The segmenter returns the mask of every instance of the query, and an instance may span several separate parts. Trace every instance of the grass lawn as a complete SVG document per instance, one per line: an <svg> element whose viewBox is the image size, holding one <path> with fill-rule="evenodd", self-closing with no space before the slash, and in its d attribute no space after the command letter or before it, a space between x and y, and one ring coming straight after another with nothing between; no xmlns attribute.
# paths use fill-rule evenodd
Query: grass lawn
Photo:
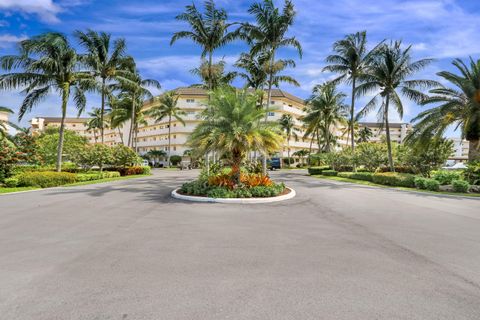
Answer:
<svg viewBox="0 0 480 320"><path fill-rule="evenodd" d="M388 188L407 191L427 193L437 195L452 195L457 196L476 197L480 197L480 193L461 193L451 192L437 191L423 190L414 188L400 187L395 187L378 184L368 181L352 179L334 176L313 175L313 177L321 179L332 180L357 184L364 185L379 187L384 188Z"/></svg>
<svg viewBox="0 0 480 320"><path fill-rule="evenodd" d="M83 185L97 184L102 183L122 180L126 180L144 177L151 176L149 175L132 175L130 176L126 176L113 178L109 178L97 180L80 182L76 182L76 183L59 186L60 187L82 186ZM4 188L0 187L0 195L2 194L6 194L16 192L35 190L41 189L43 188L35 187L22 187L8 188Z"/></svg>

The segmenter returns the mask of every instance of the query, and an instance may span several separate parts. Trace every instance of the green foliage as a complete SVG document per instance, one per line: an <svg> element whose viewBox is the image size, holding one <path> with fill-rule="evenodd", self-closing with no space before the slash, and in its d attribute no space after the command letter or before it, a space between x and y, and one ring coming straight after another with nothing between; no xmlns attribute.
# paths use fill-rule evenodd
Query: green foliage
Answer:
<svg viewBox="0 0 480 320"><path fill-rule="evenodd" d="M0 140L0 182L12 175L12 171L15 165L20 159L20 155L16 147L10 142L5 139Z"/></svg>
<svg viewBox="0 0 480 320"><path fill-rule="evenodd" d="M105 165L109 165L114 163L114 159L113 152L112 148L107 146L103 144L95 144L86 146L76 157L76 162L85 168L90 168L94 166L101 167Z"/></svg>
<svg viewBox="0 0 480 320"><path fill-rule="evenodd" d="M295 161L295 159L291 157L290 158L286 157L284 157L283 159L282 157L283 164L288 165L290 165L294 163Z"/></svg>
<svg viewBox="0 0 480 320"><path fill-rule="evenodd" d="M103 172L93 172L81 173L77 174L77 181L81 182L86 181L90 181L103 179L116 178L121 176L119 171L105 171Z"/></svg>
<svg viewBox="0 0 480 320"><path fill-rule="evenodd" d="M416 172L424 176L428 177L431 171L439 169L446 161L453 151L453 142L442 138L430 140L428 143L413 143L405 145L398 145L398 159L399 163L405 166L409 166L414 168Z"/></svg>
<svg viewBox="0 0 480 320"><path fill-rule="evenodd" d="M9 177L11 178L6 178L4 181L4 185L9 188L13 188L18 186L19 182L19 180L18 179L14 177Z"/></svg>
<svg viewBox="0 0 480 320"><path fill-rule="evenodd" d="M271 197L276 196L285 190L285 186L283 183L266 186L244 187L231 189L225 186L209 186L207 182L203 180L195 180L195 181L184 183L180 189L180 192L185 194L199 196L204 196L216 198L239 198L262 197Z"/></svg>
<svg viewBox="0 0 480 320"><path fill-rule="evenodd" d="M140 163L141 161L140 157L130 148L126 146L122 145L116 145L113 149L113 160L112 165L120 167L125 167L135 165L136 163Z"/></svg>
<svg viewBox="0 0 480 320"><path fill-rule="evenodd" d="M410 174L406 174L393 172L386 172L384 173L374 173L372 181L375 183L384 185L404 187L415 187L415 176Z"/></svg>
<svg viewBox="0 0 480 320"><path fill-rule="evenodd" d="M42 164L46 164L48 165L55 164L57 160L57 152L59 136L58 128L48 128L45 132L40 135L36 142L38 155L40 157ZM75 131L65 130L64 133L64 141L63 148L64 160L75 160L77 155L83 151L87 143L86 138L79 135Z"/></svg>
<svg viewBox="0 0 480 320"><path fill-rule="evenodd" d="M37 137L30 134L28 130L17 133L13 138L13 141L17 148L20 153L20 157L21 161L30 164L36 165L40 164L40 157L38 154L36 140L37 142Z"/></svg>
<svg viewBox="0 0 480 320"><path fill-rule="evenodd" d="M41 187L43 188L59 186L76 182L77 181L76 174L64 172L26 172L17 176L19 184L17 185L22 186Z"/></svg>
<svg viewBox="0 0 480 320"><path fill-rule="evenodd" d="M466 179L470 184L475 185L480 185L480 161L476 161L476 162L473 161L468 163L467 168L464 172L465 181Z"/></svg>
<svg viewBox="0 0 480 320"><path fill-rule="evenodd" d="M433 179L426 179L425 184L426 189L432 191L439 191L440 187L440 183L437 180Z"/></svg>
<svg viewBox="0 0 480 320"><path fill-rule="evenodd" d="M226 188L222 187L215 187L211 188L207 191L206 196L212 198L230 198L234 197L234 192Z"/></svg>
<svg viewBox="0 0 480 320"><path fill-rule="evenodd" d="M250 190L246 188L237 188L239 189L234 189L233 192L235 198L251 198L252 196L252 194Z"/></svg>
<svg viewBox="0 0 480 320"><path fill-rule="evenodd" d="M337 176L345 178L353 179L357 180L372 181L373 179L373 173L369 172L338 172Z"/></svg>
<svg viewBox="0 0 480 320"><path fill-rule="evenodd" d="M440 171L435 171L431 174L433 179L437 180L441 185L449 185L451 184L453 180L461 180L462 174L462 172L460 171L448 170L450 171L444 170L438 170Z"/></svg>
<svg viewBox="0 0 480 320"><path fill-rule="evenodd" d="M333 169L339 171L352 171L354 163L354 156L351 149L345 149L341 151L326 153L325 156L325 162Z"/></svg>
<svg viewBox="0 0 480 320"><path fill-rule="evenodd" d="M419 189L427 189L426 183L428 179L423 177L415 177L414 182L415 187Z"/></svg>
<svg viewBox="0 0 480 320"><path fill-rule="evenodd" d="M380 143L371 143L365 142L357 145L355 149L355 163L359 166L363 166L367 171L374 172L378 168L382 166L386 166L388 164L387 149L386 144Z"/></svg>
<svg viewBox="0 0 480 320"><path fill-rule="evenodd" d="M173 155L170 157L170 161L172 165L172 166L176 166L177 165L182 161L182 157L178 155Z"/></svg>
<svg viewBox="0 0 480 320"><path fill-rule="evenodd" d="M334 170L323 170L321 174L325 176L337 176L338 172Z"/></svg>
<svg viewBox="0 0 480 320"><path fill-rule="evenodd" d="M311 175L318 175L322 174L322 171L331 169L330 166L321 166L317 167L312 167L308 168L308 173Z"/></svg>
<svg viewBox="0 0 480 320"><path fill-rule="evenodd" d="M315 154L310 154L308 157L308 164L311 166L321 166L326 165L326 157L324 153L317 153Z"/></svg>
<svg viewBox="0 0 480 320"><path fill-rule="evenodd" d="M467 181L461 180L453 180L452 183L453 189L455 192L459 192L464 193L468 192L470 185Z"/></svg>

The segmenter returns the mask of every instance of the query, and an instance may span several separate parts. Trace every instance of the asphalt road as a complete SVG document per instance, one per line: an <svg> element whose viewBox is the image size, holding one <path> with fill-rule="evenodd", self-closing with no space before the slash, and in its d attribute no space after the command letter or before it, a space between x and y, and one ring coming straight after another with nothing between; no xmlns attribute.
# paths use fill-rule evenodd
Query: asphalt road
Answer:
<svg viewBox="0 0 480 320"><path fill-rule="evenodd" d="M297 191L297 198L281 203L240 205L186 203L169 198L170 190L194 176L195 172L160 171L151 177L100 184L0 196L0 319L16 320L125 319L302 319L480 319L480 199L453 198L361 186L312 178L299 171L273 173L276 179L284 180Z"/></svg>

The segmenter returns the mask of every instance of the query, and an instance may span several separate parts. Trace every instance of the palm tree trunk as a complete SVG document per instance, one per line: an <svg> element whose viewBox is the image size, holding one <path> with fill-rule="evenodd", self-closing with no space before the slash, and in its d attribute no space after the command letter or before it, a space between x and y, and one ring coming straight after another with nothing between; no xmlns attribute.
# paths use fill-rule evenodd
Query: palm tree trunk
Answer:
<svg viewBox="0 0 480 320"><path fill-rule="evenodd" d="M318 149L318 153L320 153L320 128L318 128L316 129L317 143Z"/></svg>
<svg viewBox="0 0 480 320"><path fill-rule="evenodd" d="M167 164L169 168L171 165L171 132L171 115L169 115L169 119L168 136L168 157Z"/></svg>
<svg viewBox="0 0 480 320"><path fill-rule="evenodd" d="M102 78L101 99L101 143L104 144L104 121L105 103L105 78Z"/></svg>
<svg viewBox="0 0 480 320"><path fill-rule="evenodd" d="M122 145L124 145L123 135L120 129L120 127L117 127L118 132L121 140Z"/></svg>
<svg viewBox="0 0 480 320"><path fill-rule="evenodd" d="M309 154L307 160L307 164L310 165L310 158L312 150L312 146L314 138L313 134L312 136L309 147Z"/></svg>
<svg viewBox="0 0 480 320"><path fill-rule="evenodd" d="M271 94L273 83L273 73L274 75L273 68L273 64L275 60L275 50L273 50L270 65L269 76L268 85L267 100L265 118L265 124L268 120L268 109L270 108L271 102ZM264 175L268 174L267 173L267 154L264 154L262 161L262 170Z"/></svg>
<svg viewBox="0 0 480 320"><path fill-rule="evenodd" d="M289 140L290 142L290 138L291 137L287 136L287 148L288 168L290 168L290 145Z"/></svg>
<svg viewBox="0 0 480 320"><path fill-rule="evenodd" d="M130 147L133 149L134 144L133 142L133 138L134 128L136 120L136 113L135 100L135 96L136 95L132 94L132 104L131 117L131 121L130 125L128 143L128 147Z"/></svg>
<svg viewBox="0 0 480 320"><path fill-rule="evenodd" d="M355 147L354 138L354 114L355 106L354 108L355 100L356 78L354 76L352 79L352 95L351 100L350 119L350 131L351 147L353 153Z"/></svg>
<svg viewBox="0 0 480 320"><path fill-rule="evenodd" d="M61 124L59 130L59 138L57 152L56 172L61 172L62 162L63 149L64 137L64 130L67 105L69 97L70 88L69 84L64 84L62 95L62 115Z"/></svg>
<svg viewBox="0 0 480 320"><path fill-rule="evenodd" d="M476 139L478 140L469 140L469 148L468 159L469 163L471 161L480 160L480 140Z"/></svg>
<svg viewBox="0 0 480 320"><path fill-rule="evenodd" d="M97 142L97 140L96 129L93 130L94 140L96 144Z"/></svg>
<svg viewBox="0 0 480 320"><path fill-rule="evenodd" d="M393 160L391 142L389 126L388 114L389 104L389 95L387 95L386 97L385 108L385 112L384 110L385 116L385 120L386 138L387 142L388 156L389 164L391 172L395 172L394 164Z"/></svg>

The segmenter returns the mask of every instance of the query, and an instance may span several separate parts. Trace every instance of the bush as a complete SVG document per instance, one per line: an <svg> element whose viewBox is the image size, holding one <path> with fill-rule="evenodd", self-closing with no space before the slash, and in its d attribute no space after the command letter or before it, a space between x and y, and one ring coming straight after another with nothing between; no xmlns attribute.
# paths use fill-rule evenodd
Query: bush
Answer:
<svg viewBox="0 0 480 320"><path fill-rule="evenodd" d="M367 171L374 172L378 168L382 166L386 166L388 162L387 153L387 149L386 144L382 143L365 142L357 145L355 149L355 156L354 156L356 164L364 167Z"/></svg>
<svg viewBox="0 0 480 320"><path fill-rule="evenodd" d="M449 171L443 170L439 170L441 171L434 171L432 175L432 178L436 180L442 185L451 185L453 180L460 180L461 178L462 173L459 171L455 171L453 170Z"/></svg>
<svg viewBox="0 0 480 320"><path fill-rule="evenodd" d="M13 188L18 186L19 182L19 180L17 178L13 177L9 178L6 178L4 181L5 186L9 188Z"/></svg>
<svg viewBox="0 0 480 320"><path fill-rule="evenodd" d="M384 185L404 187L415 187L415 176L410 174L406 174L393 172L387 172L383 173L375 173L372 177L372 181L375 183Z"/></svg>
<svg viewBox="0 0 480 320"><path fill-rule="evenodd" d="M294 164L295 161L294 158L290 157L291 158L285 157L282 160L283 164L287 166L290 165Z"/></svg>
<svg viewBox="0 0 480 320"><path fill-rule="evenodd" d="M17 150L16 146L5 139L0 140L0 182L12 175L12 171L14 168L14 166L20 159L21 154Z"/></svg>
<svg viewBox="0 0 480 320"><path fill-rule="evenodd" d="M316 167L309 167L308 169L308 173L311 175L318 175L322 174L323 169L324 170L328 170L331 168L328 166L320 166Z"/></svg>
<svg viewBox="0 0 480 320"><path fill-rule="evenodd" d="M124 173L125 176L131 175L135 175L150 174L151 172L151 168L148 166L132 166L125 169Z"/></svg>
<svg viewBox="0 0 480 320"><path fill-rule="evenodd" d="M170 157L170 161L172 165L172 166L176 166L177 165L182 161L182 157L178 155L173 155Z"/></svg>
<svg viewBox="0 0 480 320"><path fill-rule="evenodd" d="M437 180L433 179L426 179L425 184L426 189L432 191L439 191L440 187L440 183Z"/></svg>
<svg viewBox="0 0 480 320"><path fill-rule="evenodd" d="M252 195L249 189L239 188L240 189L235 189L233 193L235 198L251 198L252 196Z"/></svg>
<svg viewBox="0 0 480 320"><path fill-rule="evenodd" d="M105 172L90 172L77 174L77 181L81 182L88 181L98 180L103 179L116 178L121 176L119 171L107 171Z"/></svg>
<svg viewBox="0 0 480 320"><path fill-rule="evenodd" d="M334 170L323 170L321 174L325 176L337 176L338 172Z"/></svg>
<svg viewBox="0 0 480 320"><path fill-rule="evenodd" d="M339 172L337 175L337 176L345 178L353 179L357 180L372 181L373 179L373 173L367 172Z"/></svg>
<svg viewBox="0 0 480 320"><path fill-rule="evenodd" d="M208 186L206 181L196 180L195 181L189 182L183 184L180 190L182 193L199 196L200 195L206 195L206 194L210 188Z"/></svg>
<svg viewBox="0 0 480 320"><path fill-rule="evenodd" d="M470 185L467 181L461 180L453 180L452 183L453 190L456 192L467 193L470 187Z"/></svg>
<svg viewBox="0 0 480 320"><path fill-rule="evenodd" d="M480 185L480 161L476 161L468 163L467 168L464 172L464 176L466 181L467 181L472 185Z"/></svg>
<svg viewBox="0 0 480 320"><path fill-rule="evenodd" d="M138 163L140 163L141 159L140 158L133 150L126 146L122 145L116 145L113 149L112 151L113 155L113 160L112 165L119 167L123 167L132 166Z"/></svg>
<svg viewBox="0 0 480 320"><path fill-rule="evenodd" d="M43 188L59 186L76 182L77 178L76 174L64 172L26 172L17 176L19 181L18 186L24 186L41 187Z"/></svg>
<svg viewBox="0 0 480 320"><path fill-rule="evenodd" d="M207 197L216 198L230 198L234 197L234 193L228 189L223 187L214 187L207 191Z"/></svg>
<svg viewBox="0 0 480 320"><path fill-rule="evenodd" d="M414 184L416 188L421 189L427 189L427 187L426 183L428 179L423 177L416 177L414 180Z"/></svg>

